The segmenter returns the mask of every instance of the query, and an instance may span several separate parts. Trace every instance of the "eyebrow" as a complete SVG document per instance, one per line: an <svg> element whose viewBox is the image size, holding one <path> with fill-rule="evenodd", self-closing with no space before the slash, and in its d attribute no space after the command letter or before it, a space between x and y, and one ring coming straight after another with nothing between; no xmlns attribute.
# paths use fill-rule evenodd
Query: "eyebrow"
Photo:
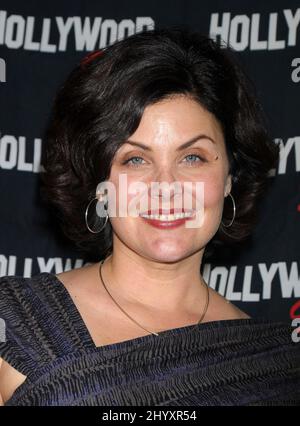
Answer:
<svg viewBox="0 0 300 426"><path fill-rule="evenodd" d="M196 142L203 139L207 139L211 141L211 142L215 144L216 143L214 139L213 139L209 136L204 134L200 134L187 141L181 145L176 149L176 151L180 151L186 148L187 148ZM132 144L131 145L137 146L147 151L152 151L152 148L140 142L136 142L128 140L124 143Z"/></svg>

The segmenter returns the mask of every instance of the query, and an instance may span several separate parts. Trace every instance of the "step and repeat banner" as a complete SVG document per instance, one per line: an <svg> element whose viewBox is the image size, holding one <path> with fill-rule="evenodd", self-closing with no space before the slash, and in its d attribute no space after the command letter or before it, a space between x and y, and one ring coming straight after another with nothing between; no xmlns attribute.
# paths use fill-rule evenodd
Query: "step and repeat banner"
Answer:
<svg viewBox="0 0 300 426"><path fill-rule="evenodd" d="M0 0L0 240L0 276L15 275L29 277L40 272L58 273L68 269L80 267L89 262L64 237L40 199L38 178L43 169L41 158L44 132L56 90L72 69L87 53L141 30L178 25L184 25L215 38L221 38L235 49L238 59L256 86L258 95L267 115L272 138L280 147L279 167L271 173L272 186L261 205L259 222L251 238L237 248L225 247L208 263L202 264L203 274L209 285L252 316L265 316L271 319L288 321L300 315L300 2L292 0L262 2L257 0L241 2L237 0L200 2L196 0L149 1L93 0L54 1L48 2L12 0Z"/></svg>

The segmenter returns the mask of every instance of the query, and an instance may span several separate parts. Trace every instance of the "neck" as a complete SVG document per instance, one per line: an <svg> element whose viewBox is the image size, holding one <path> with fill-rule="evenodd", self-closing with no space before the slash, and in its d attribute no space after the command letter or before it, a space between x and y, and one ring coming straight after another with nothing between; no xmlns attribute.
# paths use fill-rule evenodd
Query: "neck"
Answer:
<svg viewBox="0 0 300 426"><path fill-rule="evenodd" d="M200 274L200 268L203 252L198 252L179 261L173 262L164 262L143 257L123 246L114 251L104 262L101 269L103 279L110 292L117 297L120 302L142 306L157 311L170 312L186 312L194 310L199 313L199 307L203 306L206 296L206 290L204 281Z"/></svg>

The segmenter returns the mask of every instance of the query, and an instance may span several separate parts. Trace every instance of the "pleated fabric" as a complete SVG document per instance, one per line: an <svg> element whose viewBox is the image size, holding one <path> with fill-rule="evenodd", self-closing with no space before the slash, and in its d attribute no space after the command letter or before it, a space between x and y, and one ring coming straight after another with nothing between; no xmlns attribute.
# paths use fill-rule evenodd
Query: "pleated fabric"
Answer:
<svg viewBox="0 0 300 426"><path fill-rule="evenodd" d="M4 319L6 326L6 341L0 344L0 356L28 378L19 386L5 405L10 406L193 406L242 405L300 405L300 344L292 340L292 325L282 322L271 322L266 318L221 320L162 331L158 337L151 334L122 342L96 347L82 318L65 286L54 274L44 272L29 278L5 276L0 279L0 318Z"/></svg>

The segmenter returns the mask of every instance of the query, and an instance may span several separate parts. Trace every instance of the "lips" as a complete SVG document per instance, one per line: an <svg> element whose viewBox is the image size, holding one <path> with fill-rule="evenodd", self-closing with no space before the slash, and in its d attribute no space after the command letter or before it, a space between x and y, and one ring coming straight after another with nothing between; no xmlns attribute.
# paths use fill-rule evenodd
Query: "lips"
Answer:
<svg viewBox="0 0 300 426"><path fill-rule="evenodd" d="M156 228L161 229L171 229L179 227L184 225L186 221L191 220L190 218L177 219L170 221L163 221L154 219L150 219L142 217L140 218L143 220L149 225Z"/></svg>
<svg viewBox="0 0 300 426"><path fill-rule="evenodd" d="M179 227L184 225L187 220L192 220L194 211L192 210L186 210L173 208L169 210L164 209L150 210L146 213L140 213L141 217L147 224L159 229L171 229ZM175 215L179 213L190 213L190 215L186 217L180 218L175 218L172 220L164 220L151 217L145 217L142 215Z"/></svg>

